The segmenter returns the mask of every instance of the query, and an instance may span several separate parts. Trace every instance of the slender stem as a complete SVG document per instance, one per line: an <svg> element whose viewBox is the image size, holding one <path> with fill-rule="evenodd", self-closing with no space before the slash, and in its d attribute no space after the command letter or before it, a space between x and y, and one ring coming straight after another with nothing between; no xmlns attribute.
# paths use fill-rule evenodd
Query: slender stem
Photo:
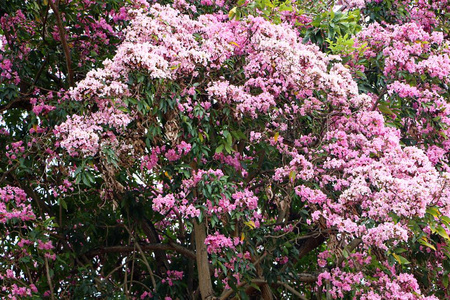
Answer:
<svg viewBox="0 0 450 300"><path fill-rule="evenodd" d="M292 293L298 297L298 299L305 300L307 300L307 298L301 294L292 287L286 283L282 282L277 282L284 287Z"/></svg>
<svg viewBox="0 0 450 300"><path fill-rule="evenodd" d="M58 6L59 6L59 1L56 6L53 0L49 0L49 4L55 14L56 20L57 25L60 37L63 50L66 60L66 65L68 73L68 78L70 86L74 86L75 85L74 78L74 73L72 67L72 63L70 54L70 50L67 41L65 31L62 21Z"/></svg>
<svg viewBox="0 0 450 300"><path fill-rule="evenodd" d="M125 227L128 232L129 232L130 236L133 236L134 241L135 239L135 244L139 251L144 261L145 266L146 265L149 272L153 287L156 289L156 280L155 280L153 272L149 264L144 252L139 244L134 237L130 229L126 226Z"/></svg>
<svg viewBox="0 0 450 300"><path fill-rule="evenodd" d="M272 284L279 285L280 285L284 287L297 297L297 298L302 300L306 300L308 299L293 288L293 287L286 283L284 282L278 281ZM229 297L234 293L234 289L230 289L223 292L219 300L225 300ZM251 280L252 285L253 284L261 285L264 284L268 284L266 283L268 282L263 279L255 279ZM244 282L237 286L237 288L240 288L247 285L247 284L248 283Z"/></svg>
<svg viewBox="0 0 450 300"><path fill-rule="evenodd" d="M49 258L45 257L45 263L46 273L47 281L49 285L50 292L51 298L53 300L55 300L54 291L50 275L50 271L49 266L48 259Z"/></svg>
<svg viewBox="0 0 450 300"><path fill-rule="evenodd" d="M174 251L178 253L183 255L188 258L194 260L196 259L196 254L192 251L180 245L173 242L169 242L168 244L146 244L140 246L143 251L154 251L158 250L165 251ZM106 247L95 249L84 254L88 257L92 257L106 253L119 253L134 252L134 246L109 246L111 247Z"/></svg>

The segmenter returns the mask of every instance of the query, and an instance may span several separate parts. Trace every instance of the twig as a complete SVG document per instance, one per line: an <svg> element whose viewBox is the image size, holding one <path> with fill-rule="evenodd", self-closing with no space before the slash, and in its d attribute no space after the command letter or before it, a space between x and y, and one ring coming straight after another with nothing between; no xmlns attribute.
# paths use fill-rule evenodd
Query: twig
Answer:
<svg viewBox="0 0 450 300"><path fill-rule="evenodd" d="M142 286L149 291L152 292L152 290L147 286L141 282L139 281L134 280L130 280L130 283L136 283Z"/></svg>
<svg viewBox="0 0 450 300"><path fill-rule="evenodd" d="M307 300L307 298L301 294L288 284L284 282L278 281L272 284L280 285L284 287L297 297L302 300ZM229 297L234 293L234 289L228 289L230 290L225 290L222 294L219 299L221 300L225 300ZM250 281L253 284L268 284L267 280L261 279L254 279ZM245 282L238 285L237 284L237 288L240 288L248 284Z"/></svg>
<svg viewBox="0 0 450 300"><path fill-rule="evenodd" d="M356 238L344 247L344 251L345 250L349 253L351 253L362 241L362 239L358 238ZM340 265L344 260L345 259L344 256L341 256L336 263L336 266L339 267Z"/></svg>
<svg viewBox="0 0 450 300"><path fill-rule="evenodd" d="M50 275L50 271L48 262L48 258L46 256L45 259L45 264L46 272L47 282L48 282L51 295L51 299L54 300L55 300L54 291Z"/></svg>
<svg viewBox="0 0 450 300"><path fill-rule="evenodd" d="M20 164L20 162L17 162L13 167L4 172L1 178L0 179L0 183L4 183L3 182L9 173L13 172ZM0 111L1 113L1 109Z"/></svg>
<svg viewBox="0 0 450 300"><path fill-rule="evenodd" d="M286 283L284 282L276 282L281 285L298 297L299 299L303 300L307 300L307 298L305 297L297 291L292 287Z"/></svg>
<svg viewBox="0 0 450 300"><path fill-rule="evenodd" d="M64 27L62 22L60 13L58 8L59 4L59 2L58 1L58 6L52 1L54 0L49 0L49 4L55 14L57 26L58 28L62 46L63 47L63 51L66 59L66 65L68 72L68 78L70 86L74 86L75 84L74 79L74 75L72 67L72 63L70 54L70 50L68 46Z"/></svg>
<svg viewBox="0 0 450 300"><path fill-rule="evenodd" d="M139 251L144 261L145 266L146 265L149 272L153 287L156 289L156 283L153 272L149 264L144 252L139 244L134 237L130 229L126 226L124 226L125 228L133 238L135 240L135 244Z"/></svg>
<svg viewBox="0 0 450 300"><path fill-rule="evenodd" d="M154 251L161 250L165 251L169 250L177 252L191 259L195 260L196 256L194 252L179 245L169 241L169 244L164 244L160 243L156 244L149 244L141 245L141 249L144 251ZM88 257L93 257L101 254L108 253L121 253L130 252L134 251L134 246L113 246L109 247L98 248L94 250L84 253Z"/></svg>

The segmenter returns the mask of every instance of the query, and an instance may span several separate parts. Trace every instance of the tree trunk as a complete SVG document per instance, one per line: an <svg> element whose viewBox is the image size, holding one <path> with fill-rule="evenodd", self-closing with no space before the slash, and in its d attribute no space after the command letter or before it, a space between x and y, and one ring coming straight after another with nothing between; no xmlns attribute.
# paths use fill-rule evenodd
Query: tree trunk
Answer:
<svg viewBox="0 0 450 300"><path fill-rule="evenodd" d="M212 299L214 294L211 279L209 267L208 256L206 247L205 243L206 235L206 228L205 223L198 224L198 222L194 220L194 229L196 249L196 257L198 273L199 285L202 300Z"/></svg>

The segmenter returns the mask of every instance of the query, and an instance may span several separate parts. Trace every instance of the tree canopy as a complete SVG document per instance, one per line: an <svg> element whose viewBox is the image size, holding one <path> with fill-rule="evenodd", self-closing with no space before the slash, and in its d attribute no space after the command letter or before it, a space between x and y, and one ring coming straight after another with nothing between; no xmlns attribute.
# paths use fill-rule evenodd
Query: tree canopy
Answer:
<svg viewBox="0 0 450 300"><path fill-rule="evenodd" d="M366 0L352 1L237 1L53 0L31 1L6 0L0 3L0 201L0 297L7 299L436 299L450 298L449 282L450 264L450 94L449 1Z"/></svg>

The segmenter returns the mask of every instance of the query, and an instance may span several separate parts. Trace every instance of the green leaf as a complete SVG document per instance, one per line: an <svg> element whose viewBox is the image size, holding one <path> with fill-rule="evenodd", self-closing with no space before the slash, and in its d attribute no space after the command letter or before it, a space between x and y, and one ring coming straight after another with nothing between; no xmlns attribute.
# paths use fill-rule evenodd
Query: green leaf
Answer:
<svg viewBox="0 0 450 300"><path fill-rule="evenodd" d="M90 187L91 185L91 183L87 175L87 173L82 173L81 175L83 184L85 184L85 185Z"/></svg>
<svg viewBox="0 0 450 300"><path fill-rule="evenodd" d="M440 278L442 278L442 282L445 288L447 289L449 284L449 279L448 274L445 275Z"/></svg>
<svg viewBox="0 0 450 300"><path fill-rule="evenodd" d="M85 174L90 183L95 183L95 178L90 172L86 172Z"/></svg>
<svg viewBox="0 0 450 300"><path fill-rule="evenodd" d="M443 221L447 226L448 228L450 224L450 217L446 216L441 216L441 221Z"/></svg>
<svg viewBox="0 0 450 300"><path fill-rule="evenodd" d="M447 240L450 240L450 237L449 236L443 227L439 225L439 226L436 227L436 231L439 235Z"/></svg>
<svg viewBox="0 0 450 300"><path fill-rule="evenodd" d="M230 134L228 134L227 139L227 143L230 147L232 144L232 135Z"/></svg>
<svg viewBox="0 0 450 300"><path fill-rule="evenodd" d="M425 211L428 213L437 218L438 218L441 213L440 212L437 207L430 207Z"/></svg>
<svg viewBox="0 0 450 300"><path fill-rule="evenodd" d="M384 103L380 103L378 106L378 108L383 114L390 115L395 115L393 111Z"/></svg>
<svg viewBox="0 0 450 300"><path fill-rule="evenodd" d="M419 240L419 243L432 249L436 251L436 249L432 244L428 243L428 242L424 236L423 238Z"/></svg>
<svg viewBox="0 0 450 300"><path fill-rule="evenodd" d="M402 256L398 255L395 253L392 254L395 259L399 262L399 264L403 265L407 264L411 264L410 263L407 259Z"/></svg>
<svg viewBox="0 0 450 300"><path fill-rule="evenodd" d="M342 252L343 257L347 259L349 258L349 254L347 250L347 249L344 248Z"/></svg>
<svg viewBox="0 0 450 300"><path fill-rule="evenodd" d="M229 144L225 144L225 150L228 151L226 152L230 154L234 151L233 150Z"/></svg>
<svg viewBox="0 0 450 300"><path fill-rule="evenodd" d="M19 257L19 262L25 263L29 263L31 260L30 256L24 256L20 258Z"/></svg>
<svg viewBox="0 0 450 300"><path fill-rule="evenodd" d="M439 133L443 138L448 139L448 137L444 132L440 131Z"/></svg>
<svg viewBox="0 0 450 300"><path fill-rule="evenodd" d="M224 149L224 145L223 144L221 145L220 146L216 148L215 153L218 153L216 154L221 153L222 153L223 149Z"/></svg>
<svg viewBox="0 0 450 300"><path fill-rule="evenodd" d="M59 203L66 211L68 207L67 208L67 204L64 199L60 198L59 201Z"/></svg>
<svg viewBox="0 0 450 300"><path fill-rule="evenodd" d="M397 250L396 248L394 252L397 254L399 254L409 251L407 249L401 248L397 248Z"/></svg>

